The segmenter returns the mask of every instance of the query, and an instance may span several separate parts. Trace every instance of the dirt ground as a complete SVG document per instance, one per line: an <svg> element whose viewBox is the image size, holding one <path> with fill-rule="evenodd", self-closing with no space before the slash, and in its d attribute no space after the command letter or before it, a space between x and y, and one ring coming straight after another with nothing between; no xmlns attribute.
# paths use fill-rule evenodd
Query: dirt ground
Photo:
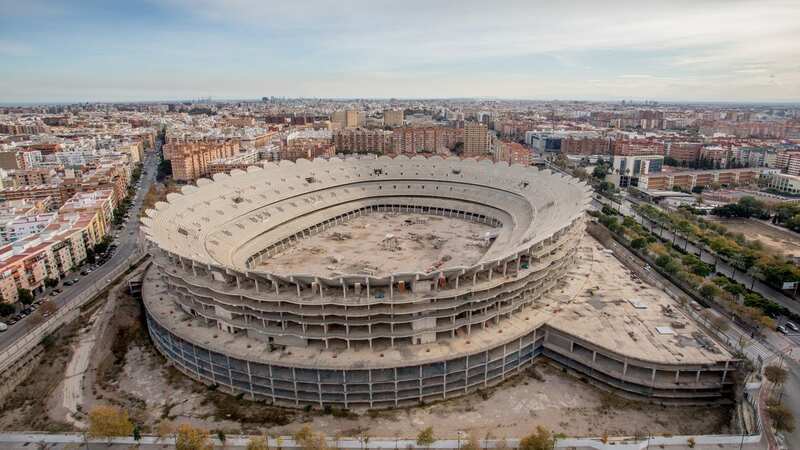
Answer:
<svg viewBox="0 0 800 450"><path fill-rule="evenodd" d="M483 236L492 228L486 225L459 219L408 213L375 213L361 216L299 242L282 252L263 262L261 269L284 273L303 272L334 276L338 274L369 274L379 276L394 272L416 271L421 268L442 268L474 264L489 248Z"/></svg>
<svg viewBox="0 0 800 450"><path fill-rule="evenodd" d="M731 232L743 234L747 239L760 241L764 247L772 252L779 253L789 257L800 257L800 235L789 230L783 230L763 223L754 219L731 219L709 216L707 220L722 224Z"/></svg>
<svg viewBox="0 0 800 450"><path fill-rule="evenodd" d="M424 426L433 425L438 436L456 436L457 431L466 431L483 437L488 433L496 437L513 437L527 434L538 425L572 436L629 435L637 433L677 434L723 433L729 431L731 407L725 406L691 407L666 407L627 401L593 387L548 364L540 364L533 370L487 392L422 407L385 411L355 411L349 414L326 414L322 411L286 410L274 409L278 415L264 418L268 423L240 423L232 418L252 414L246 410L227 411L231 403L241 403L247 408L267 410L271 408L210 390L163 366L163 359L150 348L134 346L128 353L119 389L127 394L140 397L146 404L146 428L155 428L163 419L175 423L188 422L212 430L222 429L228 432L268 432L281 435L290 434L306 424L328 435L354 435L365 429L372 437L415 436Z"/></svg>
<svg viewBox="0 0 800 450"><path fill-rule="evenodd" d="M53 336L44 340L45 352L38 365L27 378L20 383L0 409L0 430L13 430L17 431L36 430L55 432L73 430L72 426L66 422L65 417L54 419L48 414L51 409L50 399L59 394L59 388L63 380L66 368L72 356L72 345L77 339L80 327L75 323L61 327Z"/></svg>

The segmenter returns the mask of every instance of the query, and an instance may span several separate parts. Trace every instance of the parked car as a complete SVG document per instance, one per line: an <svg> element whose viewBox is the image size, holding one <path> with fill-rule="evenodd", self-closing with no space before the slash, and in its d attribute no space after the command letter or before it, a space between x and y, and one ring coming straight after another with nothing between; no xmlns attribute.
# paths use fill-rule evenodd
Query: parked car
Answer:
<svg viewBox="0 0 800 450"><path fill-rule="evenodd" d="M798 326L791 322L786 322L785 325L785 327L795 332L800 332L800 328L798 328Z"/></svg>
<svg viewBox="0 0 800 450"><path fill-rule="evenodd" d="M777 327L777 330L779 333L786 334L788 333L786 328L782 325Z"/></svg>
<svg viewBox="0 0 800 450"><path fill-rule="evenodd" d="M5 332L8 328L8 327L5 323L1 322L0 323L0 332Z"/></svg>

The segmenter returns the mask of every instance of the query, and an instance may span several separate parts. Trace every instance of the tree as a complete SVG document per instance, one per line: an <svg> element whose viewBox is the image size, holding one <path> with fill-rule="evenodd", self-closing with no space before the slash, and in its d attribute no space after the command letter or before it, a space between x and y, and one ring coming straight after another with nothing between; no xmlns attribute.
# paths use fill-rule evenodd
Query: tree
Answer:
<svg viewBox="0 0 800 450"><path fill-rule="evenodd" d="M537 426L536 431L526 436L520 440L519 446L519 450L551 450L554 446L555 443L554 438L551 432L542 426Z"/></svg>
<svg viewBox="0 0 800 450"><path fill-rule="evenodd" d="M138 424L135 424L132 432L134 440L137 441L137 442L141 440L141 432L140 428Z"/></svg>
<svg viewBox="0 0 800 450"><path fill-rule="evenodd" d="M417 437L416 443L421 446L425 446L426 448L430 448L430 445L434 443L436 439L434 435L434 431L432 426L430 426L420 431Z"/></svg>
<svg viewBox="0 0 800 450"><path fill-rule="evenodd" d="M16 310L15 310L14 306L8 303L6 303L0 302L0 316L8 316L14 314Z"/></svg>
<svg viewBox="0 0 800 450"><path fill-rule="evenodd" d="M633 249L640 250L647 246L647 242L645 239L641 238L636 238L631 241L631 245Z"/></svg>
<svg viewBox="0 0 800 450"><path fill-rule="evenodd" d="M213 447L209 439L208 432L201 428L197 428L188 423L183 423L177 428L175 447L178 450L212 450Z"/></svg>
<svg viewBox="0 0 800 450"><path fill-rule="evenodd" d="M103 437L108 438L109 442L114 437L128 436L132 434L134 429L133 423L129 419L127 411L111 406L95 406L89 413L89 427L88 432L90 437Z"/></svg>
<svg viewBox="0 0 800 450"><path fill-rule="evenodd" d="M791 411L786 406L779 402L770 402L767 407L767 413L771 421L774 428L779 431L793 432L795 428L794 417Z"/></svg>
<svg viewBox="0 0 800 450"><path fill-rule="evenodd" d="M709 283L702 285L698 291L703 298L710 301L720 294L720 289L713 285Z"/></svg>
<svg viewBox="0 0 800 450"><path fill-rule="evenodd" d="M260 436L254 436L249 439L246 446L246 450L269 450L267 443L265 438Z"/></svg>
<svg viewBox="0 0 800 450"><path fill-rule="evenodd" d="M34 297L30 290L25 288L21 288L17 290L18 294L18 299L22 304L26 305L30 305L34 301Z"/></svg>
<svg viewBox="0 0 800 450"><path fill-rule="evenodd" d="M175 429L172 423L168 421L164 420L159 422L156 428L156 433L159 439L163 439L175 433Z"/></svg>
<svg viewBox="0 0 800 450"><path fill-rule="evenodd" d="M44 285L49 288L56 287L58 284L58 280L51 278L50 279L49 277L44 279Z"/></svg>
<svg viewBox="0 0 800 450"><path fill-rule="evenodd" d="M481 450L480 443L478 437L474 433L470 433L465 444L460 448L463 450Z"/></svg>
<svg viewBox="0 0 800 450"><path fill-rule="evenodd" d="M225 445L226 437L224 430L217 430L216 432L217 438L223 446Z"/></svg>
<svg viewBox="0 0 800 450"><path fill-rule="evenodd" d="M305 425L293 435L298 446L305 450L323 450L327 449L326 437L321 433L315 433L309 425Z"/></svg>
<svg viewBox="0 0 800 450"><path fill-rule="evenodd" d="M594 167L592 174L592 177L599 180L604 180L605 178L608 174L608 167L604 164L599 164Z"/></svg>
<svg viewBox="0 0 800 450"><path fill-rule="evenodd" d="M764 370L764 377L772 383L776 385L782 385L786 381L788 374L787 370L775 365L769 365Z"/></svg>
<svg viewBox="0 0 800 450"><path fill-rule="evenodd" d="M721 316L710 315L710 326L715 329L716 329L723 333L728 330L730 325L727 319Z"/></svg>
<svg viewBox="0 0 800 450"><path fill-rule="evenodd" d="M51 301L47 300L49 301L44 302L39 309L39 312L43 314L50 315L56 312L57 311L57 307L55 303Z"/></svg>

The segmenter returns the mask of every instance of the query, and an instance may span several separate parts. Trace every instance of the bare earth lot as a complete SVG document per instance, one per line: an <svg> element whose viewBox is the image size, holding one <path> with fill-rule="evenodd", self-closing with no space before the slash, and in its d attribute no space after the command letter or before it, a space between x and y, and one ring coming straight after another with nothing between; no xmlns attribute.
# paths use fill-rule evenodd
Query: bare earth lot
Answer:
<svg viewBox="0 0 800 450"><path fill-rule="evenodd" d="M800 236L789 230L784 230L770 226L754 219L731 219L708 216L708 220L724 225L731 232L743 234L747 239L760 241L765 248L773 252L783 254L789 257L800 257Z"/></svg>

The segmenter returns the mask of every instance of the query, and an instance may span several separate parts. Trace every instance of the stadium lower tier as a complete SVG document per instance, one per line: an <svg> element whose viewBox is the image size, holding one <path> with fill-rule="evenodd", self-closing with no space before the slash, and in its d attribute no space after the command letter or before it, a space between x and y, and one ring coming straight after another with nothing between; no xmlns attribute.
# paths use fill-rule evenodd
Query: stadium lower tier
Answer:
<svg viewBox="0 0 800 450"><path fill-rule="evenodd" d="M190 341L167 328L148 312L147 317L148 329L156 348L178 369L191 378L234 394L244 394L248 399L265 401L279 406L297 407L307 405L347 408L389 408L418 405L457 397L496 385L530 367L537 357L543 356L567 369L582 375L587 381L627 397L644 398L663 403L702 403L727 399L732 395L736 365L733 361L706 365L669 365L635 360L599 347L544 324L492 347L434 360L406 361L394 366L388 366L376 357L374 367L313 367L307 359L298 356L295 363L250 360L227 354L225 346Z"/></svg>

